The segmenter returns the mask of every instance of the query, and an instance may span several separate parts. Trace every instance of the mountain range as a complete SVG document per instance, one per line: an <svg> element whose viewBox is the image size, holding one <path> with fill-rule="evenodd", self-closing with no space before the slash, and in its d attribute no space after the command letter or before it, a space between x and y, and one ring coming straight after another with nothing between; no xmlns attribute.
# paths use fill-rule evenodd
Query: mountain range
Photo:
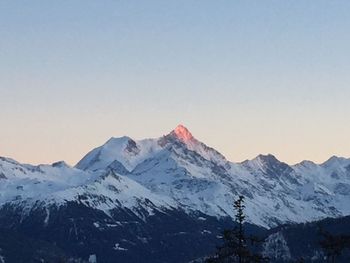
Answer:
<svg viewBox="0 0 350 263"><path fill-rule="evenodd" d="M55 251L63 250L60 256L70 260L84 259L92 263L97 257L104 262L114 262L111 257L117 258L125 262L183 262L201 256L217 243L218 235L224 227L232 225L234 214L233 201L239 195L245 196L246 218L252 230L263 231L285 224L309 222L326 218L339 218L350 214L350 159L334 156L322 164L305 161L295 165L289 165L276 159L273 155L260 155L253 159L238 163L229 161L218 151L197 140L186 127L180 125L168 134L154 139L135 140L129 137L111 138L105 144L90 151L73 167L62 161L47 165L36 165L22 164L10 158L0 157L0 231L14 230L17 234L45 242L59 244ZM203 242L193 245L189 253L186 244L191 240L202 238ZM182 260L176 252L171 258L171 249L175 248L183 250ZM162 255L168 255L169 260L162 259ZM138 257L132 253L137 247ZM2 250L0 238L0 263ZM204 244L211 241L211 247ZM156 255L160 261L154 260Z"/></svg>

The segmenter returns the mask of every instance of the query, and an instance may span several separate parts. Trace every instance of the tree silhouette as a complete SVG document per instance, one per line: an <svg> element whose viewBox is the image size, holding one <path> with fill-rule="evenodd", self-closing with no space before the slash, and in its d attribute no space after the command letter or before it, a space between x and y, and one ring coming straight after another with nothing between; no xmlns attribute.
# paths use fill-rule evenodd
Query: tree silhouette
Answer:
<svg viewBox="0 0 350 263"><path fill-rule="evenodd" d="M238 224L238 230L236 234L236 238L238 242L237 251L238 262L241 263L246 255L249 253L246 249L246 240L244 235L243 226L244 221L245 217L244 212L245 205L244 204L244 196L239 196L239 198L235 201L234 202L234 207L236 211L235 219Z"/></svg>
<svg viewBox="0 0 350 263"><path fill-rule="evenodd" d="M218 247L215 256L211 257L205 261L208 263L229 263L233 262L242 263L255 263L266 262L269 260L267 258L256 252L253 248L263 241L255 236L246 237L244 229L245 216L244 211L245 207L244 202L244 196L240 195L238 199L234 201L234 208L236 212L235 219L237 226L233 229L224 230L223 235L223 239L224 243L222 246Z"/></svg>

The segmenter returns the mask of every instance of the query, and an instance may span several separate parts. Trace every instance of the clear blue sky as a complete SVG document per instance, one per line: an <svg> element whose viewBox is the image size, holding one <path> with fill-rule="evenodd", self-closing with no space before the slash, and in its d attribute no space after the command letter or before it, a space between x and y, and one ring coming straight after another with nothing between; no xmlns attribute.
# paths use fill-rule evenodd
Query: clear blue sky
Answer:
<svg viewBox="0 0 350 263"><path fill-rule="evenodd" d="M12 157L20 161L42 163L63 159L73 164L92 148L101 144L112 136L128 135L135 138L156 137L168 132L181 122L188 127L197 138L216 148L233 161L240 161L262 153L272 153L282 160L291 163L306 159L322 162L333 154L350 157L350 106L350 1L233 1L195 1L106 1L35 1L2 0L0 4L0 155Z"/></svg>

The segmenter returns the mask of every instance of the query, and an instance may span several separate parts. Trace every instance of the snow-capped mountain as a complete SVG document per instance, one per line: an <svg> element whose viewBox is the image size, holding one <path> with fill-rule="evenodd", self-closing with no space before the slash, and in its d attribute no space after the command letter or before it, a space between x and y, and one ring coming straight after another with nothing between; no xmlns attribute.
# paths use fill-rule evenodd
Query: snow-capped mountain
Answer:
<svg viewBox="0 0 350 263"><path fill-rule="evenodd" d="M307 161L291 166L281 162L271 155L260 155L254 159L239 163L230 162L218 152L195 139L191 133L183 126L179 125L176 129L161 138L136 141L126 137L118 139L113 138L104 145L92 151L80 161L76 167L84 170L95 171L110 168L117 173L121 173L160 196L172 199L176 205L189 211L198 210L209 215L220 216L233 216L232 199L239 194L246 196L248 219L257 224L270 227L280 223L310 221L330 216L333 217L350 214L350 206L346 204L350 199L349 191L350 181L350 159L333 157L323 164L317 165ZM110 166L118 164L115 169Z"/></svg>
<svg viewBox="0 0 350 263"><path fill-rule="evenodd" d="M33 238L47 247L71 258L95 258L95 252L103 262L112 262L114 257L123 262L176 262L198 258L214 248L221 230L233 223L233 201L239 195L245 195L247 221L256 225L253 231L261 231L261 227L269 228L291 222L296 223L316 220L328 217L340 217L350 214L350 159L332 157L323 164L316 164L307 160L292 166L277 160L273 155L259 155L255 159L237 163L228 161L221 153L199 141L183 126L180 125L168 134L156 139L134 140L128 137L112 138L103 145L92 150L73 168L63 162L58 162L51 165L37 165L22 164L8 158L0 158L0 231L10 237L14 230L26 240ZM16 257L16 253L12 254L5 251L4 257ZM183 254L176 253L170 248L176 246ZM6 239L0 240L0 246L7 246ZM197 246L193 247L194 239Z"/></svg>
<svg viewBox="0 0 350 263"><path fill-rule="evenodd" d="M95 172L85 171L75 168L70 167L62 162L46 165L33 166L19 163L13 160L6 158L0 158L0 173L2 176L0 187L0 202L2 206L10 204L23 208L23 216L33 208L39 205L45 208L46 215L45 224L49 220L50 212L50 207L59 207L69 202L78 202L85 205L102 211L109 215L109 211L117 207L126 207L132 209L136 214L140 209L144 209L152 213L153 209L160 209L171 206L172 200L168 198L161 198L146 188L127 177L119 175L111 170L103 170Z"/></svg>
<svg viewBox="0 0 350 263"><path fill-rule="evenodd" d="M276 226L281 223L310 221L330 217L336 217L350 214L350 160L334 156L324 163L319 165L307 161L291 166L278 160L272 155L260 155L254 159L238 163L229 162L222 154L199 141L181 124L166 135L156 139L134 140L128 137L112 138L103 145L91 151L73 168L63 162L47 165L33 166L19 163L7 158L0 158L0 204L13 203L30 205L40 203L60 206L68 201L80 201L108 213L113 207L124 207L137 211L141 207L152 213L152 210L181 209L188 213L199 211L204 214L217 217L234 216L232 201L239 194L246 196L247 217L249 222L266 227ZM81 201L81 196L87 196L85 202Z"/></svg>

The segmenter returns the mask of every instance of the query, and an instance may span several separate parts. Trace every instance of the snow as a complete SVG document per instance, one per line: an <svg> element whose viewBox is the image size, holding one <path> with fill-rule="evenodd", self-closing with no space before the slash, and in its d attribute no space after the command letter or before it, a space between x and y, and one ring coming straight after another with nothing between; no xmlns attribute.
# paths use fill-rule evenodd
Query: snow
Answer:
<svg viewBox="0 0 350 263"><path fill-rule="evenodd" d="M0 263L5 263L5 257L0 254ZM4 252L3 251L0 247L0 253Z"/></svg>
<svg viewBox="0 0 350 263"><path fill-rule="evenodd" d="M234 215L232 203L237 196L243 194L246 198L247 221L269 228L280 223L295 222L304 222L327 217L333 217L350 214L350 165L350 160L335 156L320 165L307 161L291 166L279 161L273 155L259 155L257 158L240 163L229 162L219 153L196 139L182 124L167 135L155 139L135 140L128 137L112 138L103 145L89 152L74 168L63 162L58 162L51 165L35 165L21 164L10 158L0 158L0 173L1 177L0 192L0 206L10 202L22 206L24 215L38 202L45 208L46 215L42 223L48 224L50 217L50 207L63 205L68 201L77 201L100 210L109 215L111 209L118 207L128 207L144 221L146 215L141 210L147 211L148 216L170 209L182 209L188 212L199 211L204 214L217 217ZM89 196L84 200L78 199L81 195ZM129 172L125 173L121 170L122 166ZM199 220L205 220L202 216Z"/></svg>
<svg viewBox="0 0 350 263"><path fill-rule="evenodd" d="M6 202L21 199L21 200L30 199L34 199L41 200L52 195L52 193L73 187L75 187L92 182L100 175L96 173L87 172L66 166L60 166L44 165L34 166L17 163L10 159L0 158L0 172L6 174L7 179L0 184L0 205Z"/></svg>
<svg viewBox="0 0 350 263"><path fill-rule="evenodd" d="M291 258L291 254L289 248L285 239L282 233L280 231L269 236L263 245L263 254L272 260L277 259L285 261L289 261Z"/></svg>
<svg viewBox="0 0 350 263"><path fill-rule="evenodd" d="M148 139L137 141L135 141L128 137L125 136L120 138L112 138L108 140L105 144L93 150L86 155L75 167L84 170L96 170L103 169L107 167L116 160L120 162L126 169L130 171L140 162L146 159L154 153L161 149L156 140L152 139Z"/></svg>
<svg viewBox="0 0 350 263"><path fill-rule="evenodd" d="M93 254L89 256L88 262L91 263L97 263L97 258L95 254Z"/></svg>
<svg viewBox="0 0 350 263"><path fill-rule="evenodd" d="M48 225L50 216L50 211L46 206L45 208L46 216L44 220L44 224L47 225Z"/></svg>
<svg viewBox="0 0 350 263"><path fill-rule="evenodd" d="M119 243L116 243L114 247L112 248L115 250L122 251L126 251L129 249L124 248L119 245Z"/></svg>

